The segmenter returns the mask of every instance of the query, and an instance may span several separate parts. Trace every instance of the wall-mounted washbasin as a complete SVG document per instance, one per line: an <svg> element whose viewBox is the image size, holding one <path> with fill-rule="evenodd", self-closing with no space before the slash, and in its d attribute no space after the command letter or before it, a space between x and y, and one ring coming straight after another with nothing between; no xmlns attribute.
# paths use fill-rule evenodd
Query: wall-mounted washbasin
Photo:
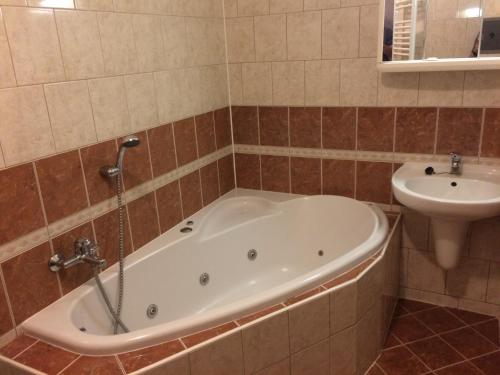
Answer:
<svg viewBox="0 0 500 375"><path fill-rule="evenodd" d="M464 245L469 224L472 221L500 215L500 169L489 166L466 164L461 169L461 174L450 174L450 165L446 163L406 163L394 173L392 180L394 194L399 201L406 206L431 217L431 222L437 261L440 266L446 269L455 268L459 263L461 251Z"/></svg>

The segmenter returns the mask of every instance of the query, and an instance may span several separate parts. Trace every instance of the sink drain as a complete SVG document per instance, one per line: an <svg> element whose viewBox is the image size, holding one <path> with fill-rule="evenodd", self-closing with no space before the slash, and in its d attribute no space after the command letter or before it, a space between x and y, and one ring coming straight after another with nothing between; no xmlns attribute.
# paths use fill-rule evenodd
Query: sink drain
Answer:
<svg viewBox="0 0 500 375"><path fill-rule="evenodd" d="M146 314L148 318L152 319L153 318L158 314L158 307L156 304L152 304L147 307L147 309Z"/></svg>

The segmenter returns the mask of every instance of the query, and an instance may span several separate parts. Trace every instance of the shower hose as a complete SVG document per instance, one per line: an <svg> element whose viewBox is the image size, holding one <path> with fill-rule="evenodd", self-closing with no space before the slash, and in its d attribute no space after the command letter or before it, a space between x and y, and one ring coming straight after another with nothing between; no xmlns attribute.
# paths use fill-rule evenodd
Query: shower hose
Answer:
<svg viewBox="0 0 500 375"><path fill-rule="evenodd" d="M103 285L99 276L99 270L97 266L94 266L94 277L99 290L113 319L113 331L115 335L118 334L118 327L121 327L124 332L129 332L129 330L121 319L121 314L123 302L124 286L124 260L125 256L124 243L124 217L122 197L121 176L119 173L116 177L117 197L119 220L119 285L118 300L116 310L114 308L111 303L108 295Z"/></svg>

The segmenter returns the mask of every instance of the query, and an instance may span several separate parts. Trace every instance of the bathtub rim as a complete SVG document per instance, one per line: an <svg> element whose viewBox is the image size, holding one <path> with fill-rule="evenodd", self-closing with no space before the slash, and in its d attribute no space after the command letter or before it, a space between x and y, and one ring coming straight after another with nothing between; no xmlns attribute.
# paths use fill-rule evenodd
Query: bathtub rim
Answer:
<svg viewBox="0 0 500 375"><path fill-rule="evenodd" d="M72 311L82 298L95 291L95 281L92 279L26 320L20 325L22 330L29 335L76 353L94 356L111 355L131 352L188 336L192 334L236 320L267 307L284 302L289 298L295 296L319 286L345 273L366 261L380 251L391 232L385 214L377 205L358 201L351 198L341 197L360 204L366 204L377 223L366 241L333 261L338 262L344 258L350 258L350 261L337 268L335 273L325 271L332 266L330 262L270 289L274 296L271 300L268 292L262 292L214 309L197 317L194 325L192 316L144 328L116 336L91 334L80 332L71 317L71 312L67 312L68 319L63 322L62 329L72 329L74 334L62 336L54 335L53 330L58 325L48 318L57 303L66 298L67 309ZM201 225L203 221L219 203L233 198L260 197L267 199L271 197L279 203L299 199L310 199L316 197L282 193L266 192L243 189L237 189L220 198L172 228L161 236L131 254L126 269L132 267L139 262L164 250L166 245L158 246L162 236L172 232L175 236L172 240L167 242L168 247L196 234L196 230L186 235L178 231L187 221L193 220L195 225ZM186 323L184 330L178 330L174 337L166 338L165 329L158 330L159 326L178 324ZM104 284L116 276L118 265L116 264L103 272L102 279ZM377 231L380 236L375 244L369 242ZM36 321L45 319L50 324L42 325ZM318 276L305 282L314 272ZM218 316L221 310L228 312L222 317ZM260 300L250 305L251 300Z"/></svg>

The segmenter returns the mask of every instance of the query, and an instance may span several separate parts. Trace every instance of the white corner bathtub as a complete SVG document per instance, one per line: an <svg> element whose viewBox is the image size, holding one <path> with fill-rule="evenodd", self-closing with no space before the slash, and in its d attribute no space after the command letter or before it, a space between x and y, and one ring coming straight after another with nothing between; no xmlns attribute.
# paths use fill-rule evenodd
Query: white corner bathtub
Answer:
<svg viewBox="0 0 500 375"><path fill-rule="evenodd" d="M21 326L26 333L67 349L90 355L105 355L125 352L149 346L177 338L230 321L280 302L332 279L367 259L380 249L388 233L387 219L381 209L348 198L333 196L317 196L305 197L287 194L262 192L238 189L226 195L127 257L126 262L124 303L122 319L131 332L112 336L112 326L108 312L93 280L89 281L27 320ZM116 298L117 264L100 274L113 302ZM152 304L158 305L158 314L150 320L146 313L147 307ZM188 220L194 221L191 233L180 233ZM199 276L204 273L211 275L208 284L201 285ZM247 253L253 248L257 251L256 259L250 260Z"/></svg>

